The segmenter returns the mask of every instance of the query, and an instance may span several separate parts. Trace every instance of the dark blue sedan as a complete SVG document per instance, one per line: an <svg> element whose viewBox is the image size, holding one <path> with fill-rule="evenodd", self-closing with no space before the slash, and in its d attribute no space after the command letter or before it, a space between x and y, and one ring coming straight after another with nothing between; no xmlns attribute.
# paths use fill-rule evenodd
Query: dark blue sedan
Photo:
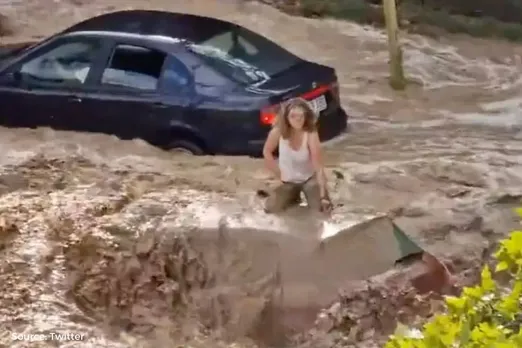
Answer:
<svg viewBox="0 0 522 348"><path fill-rule="evenodd" d="M264 140L273 122L279 103L292 97L301 96L308 100L319 114L318 125L321 141L330 140L347 130L347 116L341 107L335 69L302 59L269 40L239 25L209 17L158 11L130 10L104 14L81 22L41 42L0 53L0 125L8 127L49 127L60 130L106 133L125 139L140 138L163 149L185 151L195 154L260 155Z"/></svg>

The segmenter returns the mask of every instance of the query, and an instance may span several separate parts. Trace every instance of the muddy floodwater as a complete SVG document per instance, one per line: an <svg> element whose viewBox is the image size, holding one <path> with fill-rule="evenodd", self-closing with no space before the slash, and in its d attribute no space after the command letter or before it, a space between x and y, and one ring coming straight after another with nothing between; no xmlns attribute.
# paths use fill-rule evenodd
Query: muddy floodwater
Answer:
<svg viewBox="0 0 522 348"><path fill-rule="evenodd" d="M313 250L322 236L334 234L342 228L394 210L403 229L438 256L481 248L488 238L500 237L516 224L510 211L522 198L522 47L506 43L458 37L436 39L404 35L405 70L412 82L407 92L394 93L386 86L387 53L383 31L344 22L290 17L262 4L237 1L116 1L0 1L0 11L16 19L17 36L0 39L13 42L50 34L83 18L108 10L145 7L199 13L235 21L267 36L302 56L337 68L343 104L349 114L350 132L324 150L330 188L336 207L332 218L323 223L299 209L279 217L265 215L256 191L273 185L260 160L240 157L191 157L163 152L139 140L123 141L106 135L57 132L50 129L0 129L0 325L0 346L11 347L213 347L217 341L205 344L198 335L221 327L220 338L241 341L254 325L263 336L261 325L254 323L275 270L285 260L292 298L296 307L328 300L317 289L333 292L338 285L339 264L324 265L320 272L305 272L303 253ZM82 334L81 340L40 340L52 334ZM359 257L370 267L373 255L364 252ZM226 294L220 308L216 308L215 293ZM226 224L227 238L217 229Z"/></svg>

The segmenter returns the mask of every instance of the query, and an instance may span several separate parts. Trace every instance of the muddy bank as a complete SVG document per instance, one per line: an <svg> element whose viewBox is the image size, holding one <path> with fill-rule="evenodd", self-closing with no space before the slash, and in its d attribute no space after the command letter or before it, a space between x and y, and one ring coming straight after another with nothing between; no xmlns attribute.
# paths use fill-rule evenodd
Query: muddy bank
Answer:
<svg viewBox="0 0 522 348"><path fill-rule="evenodd" d="M2 324L10 332L71 331L85 333L88 338L81 346L149 346L208 336L225 340L275 344L292 339L299 341L303 330L323 342L336 337L347 345L362 341L377 342L393 327L393 321L381 323L368 320L368 314L335 314L340 322L316 322L319 311L338 299L337 290L343 287L349 292L365 283L353 283L389 267L377 264L371 253L390 252L388 240L382 241L382 225L371 226L362 233L345 233L332 236L325 256L317 253L319 238L325 227L295 211L284 217L265 216L256 206L261 204L247 180L235 185L235 197L224 189L220 195L201 183L197 192L183 178L193 174L193 168L184 169L182 158L167 155L164 162L159 155L147 163L145 153L157 150L122 141L123 148L142 147L141 162L134 159L132 172L128 163L110 160L110 153L85 147L74 155L66 134L56 133L62 136L60 148L53 139L54 151L39 139L24 143L25 153L13 151L3 161L2 183L5 189L0 199L3 241L2 256L6 263L2 270L3 302ZM389 165L350 164L351 171L337 165L344 179L330 182L338 206L335 217L325 226L335 233L343 226L392 208L396 222L427 250L449 261L460 255L474 255L518 224L510 210L520 202L518 166L503 157L503 163L497 155L491 167L482 168L477 164L462 165L438 158ZM362 301L376 301L376 312L387 306L387 299L397 299L396 311L404 310L400 292L382 279L389 279L386 274L372 279L383 288L369 295L359 292L351 293L359 300L344 303L351 306ZM387 201L393 192L404 192L403 203ZM402 292L414 292L408 278L402 278ZM426 303L421 301L410 310L412 315ZM229 229L216 229L220 222L228 223ZM426 186L411 185L422 178ZM324 327L334 331L323 337ZM6 336L5 344L14 343Z"/></svg>

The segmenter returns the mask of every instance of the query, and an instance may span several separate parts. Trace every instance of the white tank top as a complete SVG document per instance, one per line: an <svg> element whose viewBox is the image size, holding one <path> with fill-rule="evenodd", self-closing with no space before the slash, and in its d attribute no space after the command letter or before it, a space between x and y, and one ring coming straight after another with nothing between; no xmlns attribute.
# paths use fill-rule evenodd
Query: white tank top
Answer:
<svg viewBox="0 0 522 348"><path fill-rule="evenodd" d="M304 182L310 178L315 172L311 160L308 145L308 133L304 131L302 144L298 150L294 150L290 145L289 140L280 137L279 142L279 166L281 174L281 180L285 182L300 183Z"/></svg>

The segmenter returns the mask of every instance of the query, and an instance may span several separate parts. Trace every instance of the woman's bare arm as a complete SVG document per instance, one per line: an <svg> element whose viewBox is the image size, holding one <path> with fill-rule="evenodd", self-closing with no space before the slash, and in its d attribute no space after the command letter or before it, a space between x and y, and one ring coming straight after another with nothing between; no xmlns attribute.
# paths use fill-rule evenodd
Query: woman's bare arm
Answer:
<svg viewBox="0 0 522 348"><path fill-rule="evenodd" d="M265 162L266 167L275 175L278 180L281 177L279 168L277 162L274 157L273 153L278 146L279 139L280 135L280 131L277 127L273 127L270 131L265 142L263 149L263 155Z"/></svg>
<svg viewBox="0 0 522 348"><path fill-rule="evenodd" d="M309 148L311 156L312 163L315 171L320 189L321 198L326 198L327 193L326 186L326 176L324 170L322 159L321 145L319 137L317 131L310 133L309 140Z"/></svg>

